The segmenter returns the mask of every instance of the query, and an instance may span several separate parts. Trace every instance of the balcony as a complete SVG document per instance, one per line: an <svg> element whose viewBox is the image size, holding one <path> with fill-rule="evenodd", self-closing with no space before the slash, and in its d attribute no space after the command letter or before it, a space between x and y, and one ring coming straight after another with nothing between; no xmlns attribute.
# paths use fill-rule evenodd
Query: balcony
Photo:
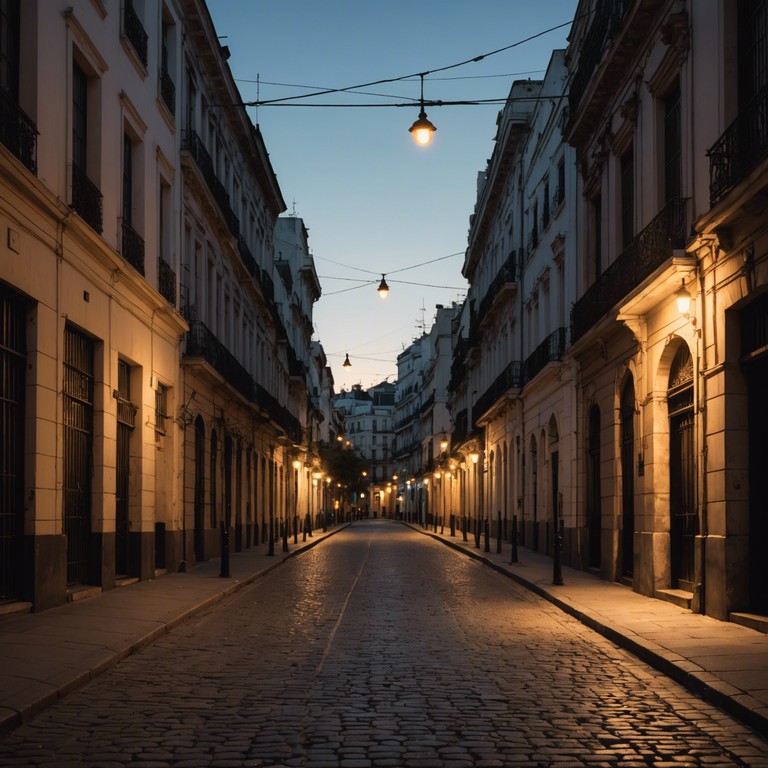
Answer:
<svg viewBox="0 0 768 768"><path fill-rule="evenodd" d="M36 141L38 133L35 124L18 105L5 89L0 88L0 142L21 161L24 166L33 173L36 173Z"/></svg>
<svg viewBox="0 0 768 768"><path fill-rule="evenodd" d="M122 223L122 257L137 270L141 275L145 274L144 262L145 256L145 245L143 240L129 224Z"/></svg>
<svg viewBox="0 0 768 768"><path fill-rule="evenodd" d="M634 238L632 242L602 274L574 305L571 314L571 339L573 344L579 339L643 281L668 260L672 258L674 250L684 248L686 239L686 224L687 198L675 198L669 202L651 222Z"/></svg>
<svg viewBox="0 0 768 768"><path fill-rule="evenodd" d="M175 306L176 302L176 273L164 259L160 258L158 261L158 289L161 295L171 304Z"/></svg>
<svg viewBox="0 0 768 768"><path fill-rule="evenodd" d="M260 270L244 238L240 235L238 238L238 249L241 259L249 274L255 279L260 280Z"/></svg>
<svg viewBox="0 0 768 768"><path fill-rule="evenodd" d="M129 41L133 47L145 68L147 64L147 46L148 36L138 15L135 10L132 0L125 0L123 22L123 31L125 36Z"/></svg>
<svg viewBox="0 0 768 768"><path fill-rule="evenodd" d="M768 156L768 87L764 87L752 101L749 106L740 113L708 152L710 160L710 205L713 207L721 200L763 160Z"/></svg>
<svg viewBox="0 0 768 768"><path fill-rule="evenodd" d="M511 295L516 289L516 250L512 252L493 279L483 298L480 303L475 320L481 325L506 295Z"/></svg>
<svg viewBox="0 0 768 768"><path fill-rule="evenodd" d="M190 153L199 169L213 198L217 204L228 228L234 237L239 238L239 221L231 209L229 196L224 186L219 180L216 175L213 161L204 144L196 132L192 130L186 130L182 139L182 150Z"/></svg>
<svg viewBox="0 0 768 768"><path fill-rule="evenodd" d="M162 69L159 76L160 80L160 94L163 102L166 106L171 114L175 116L175 85L170 75L166 69Z"/></svg>
<svg viewBox="0 0 768 768"><path fill-rule="evenodd" d="M566 344L567 328L561 327L549 335L526 359L523 365L522 380L524 385L536 377L550 362L559 361L564 353Z"/></svg>
<svg viewBox="0 0 768 768"><path fill-rule="evenodd" d="M91 182L84 171L76 166L72 167L72 197L71 206L92 229L100 235L103 230L103 196L97 186Z"/></svg>
<svg viewBox="0 0 768 768"><path fill-rule="evenodd" d="M190 322L190 329L187 335L185 357L201 357L215 369L229 385L250 401L255 401L254 382L248 371L244 368L215 335L200 321Z"/></svg>
<svg viewBox="0 0 768 768"><path fill-rule="evenodd" d="M520 388L521 384L521 367L519 361L511 361L497 377L488 389L475 401L473 409L473 416L475 421L489 410L511 390L516 390Z"/></svg>

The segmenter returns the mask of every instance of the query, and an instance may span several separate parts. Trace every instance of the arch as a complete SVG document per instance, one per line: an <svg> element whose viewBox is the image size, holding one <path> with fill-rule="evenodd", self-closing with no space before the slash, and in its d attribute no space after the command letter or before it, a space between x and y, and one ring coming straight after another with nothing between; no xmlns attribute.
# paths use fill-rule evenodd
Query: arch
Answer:
<svg viewBox="0 0 768 768"><path fill-rule="evenodd" d="M204 559L205 515L205 426L202 416L198 415L194 423L194 498L193 502L194 518L194 532L193 541L195 561L200 561ZM182 558L186 558L185 552Z"/></svg>
<svg viewBox="0 0 768 768"><path fill-rule="evenodd" d="M633 373L627 372L621 385L619 409L620 427L621 495L622 512L621 517L622 524L619 571L622 576L632 577L634 570L634 498L635 410L635 389Z"/></svg>

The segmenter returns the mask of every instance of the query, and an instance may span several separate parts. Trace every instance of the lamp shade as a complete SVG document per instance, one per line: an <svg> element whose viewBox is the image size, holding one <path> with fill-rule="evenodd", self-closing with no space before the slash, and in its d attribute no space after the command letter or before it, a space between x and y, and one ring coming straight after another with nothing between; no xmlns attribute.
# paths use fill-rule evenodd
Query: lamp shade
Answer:
<svg viewBox="0 0 768 768"><path fill-rule="evenodd" d="M691 299L691 293L685 288L684 283L675 295L675 299L678 311L682 315L687 315L690 309Z"/></svg>
<svg viewBox="0 0 768 768"><path fill-rule="evenodd" d="M425 111L422 109L417 120L412 125L409 129L413 136L416 143L422 146L426 146L431 142L433 134L437 129L427 118Z"/></svg>

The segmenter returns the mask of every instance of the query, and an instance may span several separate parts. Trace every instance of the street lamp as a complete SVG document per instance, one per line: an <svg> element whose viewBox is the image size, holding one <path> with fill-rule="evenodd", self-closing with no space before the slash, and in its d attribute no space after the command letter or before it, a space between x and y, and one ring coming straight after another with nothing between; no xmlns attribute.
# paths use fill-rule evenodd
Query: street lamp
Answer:
<svg viewBox="0 0 768 768"><path fill-rule="evenodd" d="M431 142L433 134L437 129L427 118L424 106L423 90L424 74L420 74L421 82L420 112L418 118L409 129L413 136L416 143L422 146L426 146Z"/></svg>
<svg viewBox="0 0 768 768"><path fill-rule="evenodd" d="M377 289L378 294L381 299L386 299L390 289L385 279L385 274L382 274L382 278L379 285Z"/></svg>

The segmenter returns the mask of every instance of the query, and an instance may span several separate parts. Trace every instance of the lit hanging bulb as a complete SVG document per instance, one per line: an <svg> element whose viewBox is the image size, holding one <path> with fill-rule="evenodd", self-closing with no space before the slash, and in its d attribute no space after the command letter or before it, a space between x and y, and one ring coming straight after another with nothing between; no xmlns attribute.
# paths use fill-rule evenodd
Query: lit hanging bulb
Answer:
<svg viewBox="0 0 768 768"><path fill-rule="evenodd" d="M382 278L380 283L377 289L378 294L381 299L386 299L390 289L385 279L385 275L382 273Z"/></svg>
<svg viewBox="0 0 768 768"><path fill-rule="evenodd" d="M347 353L345 357L345 359L343 363L343 367L351 367L352 364L351 364L348 353Z"/></svg>
<svg viewBox="0 0 768 768"><path fill-rule="evenodd" d="M417 143L422 146L428 145L431 141L433 134L437 129L428 119L424 109L423 86L424 75L420 73L421 83L421 98L420 103L421 107L418 119L412 125L409 129Z"/></svg>

